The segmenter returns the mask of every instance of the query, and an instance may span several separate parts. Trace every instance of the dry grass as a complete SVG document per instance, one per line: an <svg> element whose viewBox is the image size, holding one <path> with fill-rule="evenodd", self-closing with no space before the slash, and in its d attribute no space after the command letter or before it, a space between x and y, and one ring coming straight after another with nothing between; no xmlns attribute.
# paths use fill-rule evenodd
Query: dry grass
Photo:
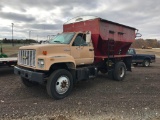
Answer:
<svg viewBox="0 0 160 120"><path fill-rule="evenodd" d="M3 44L2 47L3 53L8 55L10 57L16 57L18 52L19 47L20 47L24 45L20 44L12 46L12 44Z"/></svg>
<svg viewBox="0 0 160 120"><path fill-rule="evenodd" d="M3 53L7 54L9 56L16 57L18 52L19 47L23 46L23 44L14 45L14 46L13 48L12 44L3 44L2 49L3 47ZM136 49L136 52L140 54L155 54L156 56L156 57L160 58L160 49Z"/></svg>
<svg viewBox="0 0 160 120"><path fill-rule="evenodd" d="M160 49L136 49L136 52L140 54L155 54L157 58L160 58Z"/></svg>

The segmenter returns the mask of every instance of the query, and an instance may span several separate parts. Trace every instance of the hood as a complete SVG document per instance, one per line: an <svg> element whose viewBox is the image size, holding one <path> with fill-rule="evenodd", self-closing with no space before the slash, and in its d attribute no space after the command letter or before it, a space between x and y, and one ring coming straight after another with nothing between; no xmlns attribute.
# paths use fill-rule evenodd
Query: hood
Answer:
<svg viewBox="0 0 160 120"><path fill-rule="evenodd" d="M67 44L37 44L39 45L34 45L24 46L20 47L20 50L36 50L37 55L42 55L43 51L47 51L47 54L51 54L50 55L54 54L65 53L70 54L70 46Z"/></svg>
<svg viewBox="0 0 160 120"><path fill-rule="evenodd" d="M66 44L35 44L37 45L33 45L23 46L18 49L29 49L27 50L31 49L29 50L33 49L35 50L42 49L46 49L52 47L50 48L57 47L67 47L70 45Z"/></svg>

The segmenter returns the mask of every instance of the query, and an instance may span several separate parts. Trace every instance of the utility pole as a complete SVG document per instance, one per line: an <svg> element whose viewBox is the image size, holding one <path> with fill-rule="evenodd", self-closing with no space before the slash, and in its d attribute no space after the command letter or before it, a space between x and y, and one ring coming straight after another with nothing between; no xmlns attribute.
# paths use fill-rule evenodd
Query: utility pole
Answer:
<svg viewBox="0 0 160 120"><path fill-rule="evenodd" d="M13 27L14 23L12 23L12 46L14 46L13 39Z"/></svg>

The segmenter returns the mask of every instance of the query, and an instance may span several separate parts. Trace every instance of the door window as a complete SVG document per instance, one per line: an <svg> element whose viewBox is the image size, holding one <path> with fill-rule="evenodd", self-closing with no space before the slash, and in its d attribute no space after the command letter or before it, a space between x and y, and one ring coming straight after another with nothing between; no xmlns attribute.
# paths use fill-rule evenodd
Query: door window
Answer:
<svg viewBox="0 0 160 120"><path fill-rule="evenodd" d="M74 43L73 41L73 46L88 46L88 44L86 42L86 35L84 34L78 34L76 37Z"/></svg>

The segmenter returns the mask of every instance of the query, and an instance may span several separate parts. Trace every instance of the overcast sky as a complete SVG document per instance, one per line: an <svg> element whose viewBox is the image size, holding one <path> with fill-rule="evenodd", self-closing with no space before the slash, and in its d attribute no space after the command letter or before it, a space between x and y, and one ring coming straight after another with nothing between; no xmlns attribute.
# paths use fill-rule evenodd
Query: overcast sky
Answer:
<svg viewBox="0 0 160 120"><path fill-rule="evenodd" d="M29 30L30 32L30 38L35 39L47 39L47 35L54 35L58 33L62 32L62 25L73 17L85 15L91 15L101 17L101 18L120 23L137 28L143 36L141 37L145 39L149 38L156 39L160 40L160 0L121 0L0 0L0 39L7 38L12 38L12 23L14 23L13 28L14 33L13 34L14 38L24 39L29 38Z"/></svg>

